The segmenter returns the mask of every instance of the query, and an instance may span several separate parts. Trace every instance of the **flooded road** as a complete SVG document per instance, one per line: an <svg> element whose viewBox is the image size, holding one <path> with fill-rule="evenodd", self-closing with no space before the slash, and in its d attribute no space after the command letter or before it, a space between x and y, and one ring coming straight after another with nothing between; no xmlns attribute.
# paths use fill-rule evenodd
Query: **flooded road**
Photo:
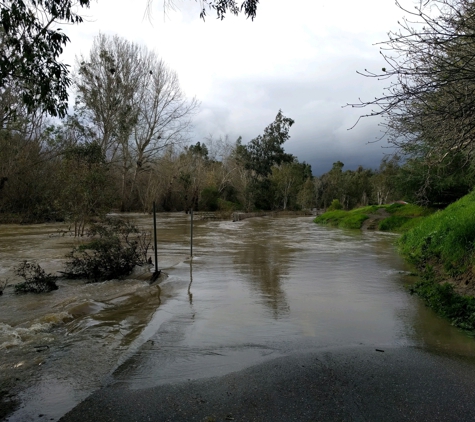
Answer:
<svg viewBox="0 0 475 422"><path fill-rule="evenodd" d="M18 296L8 287L0 300L0 368L1 390L16 394L21 406L6 420L17 421L42 420L57 420L93 391L111 382L125 383L134 390L225 374L276 358L307 350L339 349L357 346L378 348L415 346L427 350L471 358L475 356L475 342L435 315L407 292L405 285L413 281L407 274L409 269L397 255L393 246L394 236L380 233L338 230L315 225L309 217L256 218L237 222L223 221L195 221L193 259L189 257L190 217L183 214L161 214L157 219L159 267L166 273L158 285L148 285L149 268L140 269L126 280L92 284L75 281L60 281L60 290L47 294ZM61 270L65 255L76 242L74 238L62 235L58 225L0 226L0 278L16 282L12 268L25 259L35 259L49 272ZM131 219L143 227L151 228L151 217L132 215Z"/></svg>

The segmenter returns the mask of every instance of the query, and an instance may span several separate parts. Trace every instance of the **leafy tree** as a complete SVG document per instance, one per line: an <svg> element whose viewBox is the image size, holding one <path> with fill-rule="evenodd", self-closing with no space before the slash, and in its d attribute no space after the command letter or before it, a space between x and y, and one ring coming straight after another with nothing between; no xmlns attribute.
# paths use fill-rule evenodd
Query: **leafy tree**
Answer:
<svg viewBox="0 0 475 422"><path fill-rule="evenodd" d="M475 168L473 164L465 165L466 158L459 152L443 161L439 167L428 166L425 160L416 157L412 157L405 162L399 169L392 182L396 189L403 194L404 198L410 202L415 202L434 207L438 207L442 208L456 201L470 192L475 184Z"/></svg>
<svg viewBox="0 0 475 422"><path fill-rule="evenodd" d="M240 2L240 3L234 0L200 0L200 9L201 7L200 17L204 20L208 10L213 10L219 19L223 20L227 13L230 13L236 15L243 12L245 16L253 20L256 16L259 0L245 0ZM165 0L164 2L165 8L174 8L175 4L173 0ZM148 0L148 12L151 13L151 7L154 1L155 0Z"/></svg>
<svg viewBox="0 0 475 422"><path fill-rule="evenodd" d="M245 147L245 151L243 151L244 158L246 162L246 168L252 171L258 176L267 177L271 172L272 166L287 162L292 162L293 156L284 152L283 144L290 138L289 131L294 122L291 118L284 117L280 109L274 121L274 122L265 128L263 135L260 135L249 142Z"/></svg>
<svg viewBox="0 0 475 422"><path fill-rule="evenodd" d="M274 166L272 169L272 174L270 178L275 187L276 199L280 208L281 205L284 210L297 204L297 197L298 193L305 181L311 177L311 166L305 163L300 163L294 158L294 162L281 164L280 166Z"/></svg>
<svg viewBox="0 0 475 422"><path fill-rule="evenodd" d="M282 145L290 138L289 131L294 122L291 118L284 117L280 109L274 121L264 129L264 134L258 136L245 145L241 144L241 139L237 140L235 152L237 161L242 164L247 173L245 182L246 186L244 202L247 204L245 208L250 209L253 205L261 209L271 209L274 202L274 192L269 179L274 165L279 165L292 162L294 158L291 154L286 154Z"/></svg>
<svg viewBox="0 0 475 422"><path fill-rule="evenodd" d="M397 182L398 175L400 174L398 161L400 157L396 156L392 157L385 157L381 162L378 170L373 176L371 180L375 202L379 205L385 204L390 200L396 200L398 195Z"/></svg>
<svg viewBox="0 0 475 422"><path fill-rule="evenodd" d="M76 24L82 22L82 18L75 11L76 3L83 7L89 7L90 0L79 0L75 2L68 0L55 1L45 0L5 0L0 3L0 40L2 51L0 58L0 94L4 95L8 90L13 89L19 92L21 100L26 106L29 112L40 110L54 116L64 117L67 112L68 102L68 95L67 90L71 83L67 65L58 60L69 39L57 25L62 24ZM15 108L11 108L6 111L10 119Z"/></svg>

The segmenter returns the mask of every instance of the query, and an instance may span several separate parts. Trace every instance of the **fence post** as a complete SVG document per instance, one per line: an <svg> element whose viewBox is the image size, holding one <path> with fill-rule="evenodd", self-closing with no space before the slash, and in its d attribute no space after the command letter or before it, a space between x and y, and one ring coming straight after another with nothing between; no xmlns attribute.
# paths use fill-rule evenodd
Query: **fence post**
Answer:
<svg viewBox="0 0 475 422"><path fill-rule="evenodd" d="M191 210L191 231L190 248L190 257L194 256L193 255L193 207Z"/></svg>

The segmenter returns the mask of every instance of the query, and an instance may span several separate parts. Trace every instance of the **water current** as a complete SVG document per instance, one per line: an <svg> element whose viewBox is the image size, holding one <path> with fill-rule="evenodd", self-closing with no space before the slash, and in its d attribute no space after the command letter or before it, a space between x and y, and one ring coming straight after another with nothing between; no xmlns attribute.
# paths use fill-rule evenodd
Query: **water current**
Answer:
<svg viewBox="0 0 475 422"><path fill-rule="evenodd" d="M12 287L7 287L0 299L0 387L4 400L15 399L19 406L7 417L8 421L57 420L96 389L111 382L124 382L133 390L186 380L221 375L297 351L364 346L384 347L413 346L471 358L475 356L475 342L424 307L418 299L409 295L406 285L414 281L407 266L397 254L394 246L395 236L377 232L344 231L315 225L310 217L264 217L239 221L195 220L193 254L190 258L190 216L178 214L159 214L157 219L158 263L163 273L158 283L149 285L151 267L140 268L126 279L89 284L79 281L60 280L58 291L40 295L14 295ZM34 260L49 272L61 271L66 253L79 241L67 234L65 225L0 225L0 281L8 279L10 284L17 282L13 268L24 260ZM144 229L151 230L152 220L149 215L127 215Z"/></svg>

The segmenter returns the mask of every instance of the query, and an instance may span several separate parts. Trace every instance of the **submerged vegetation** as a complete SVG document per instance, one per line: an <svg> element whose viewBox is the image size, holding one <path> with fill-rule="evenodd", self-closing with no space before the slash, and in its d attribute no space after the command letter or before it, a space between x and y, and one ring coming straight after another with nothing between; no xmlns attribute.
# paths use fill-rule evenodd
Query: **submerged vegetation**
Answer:
<svg viewBox="0 0 475 422"><path fill-rule="evenodd" d="M24 279L25 281L15 285L15 293L19 294L22 293L44 293L59 289L56 283L57 277L51 274L47 274L43 268L39 264L23 261L15 270L16 274Z"/></svg>
<svg viewBox="0 0 475 422"><path fill-rule="evenodd" d="M75 248L69 253L64 274L67 278L81 278L93 282L121 278L131 273L135 266L145 264L147 260L147 252L150 246L150 236L145 232L140 232L136 226L127 221L115 218L107 218L102 221L91 226L87 234L91 240Z"/></svg>

